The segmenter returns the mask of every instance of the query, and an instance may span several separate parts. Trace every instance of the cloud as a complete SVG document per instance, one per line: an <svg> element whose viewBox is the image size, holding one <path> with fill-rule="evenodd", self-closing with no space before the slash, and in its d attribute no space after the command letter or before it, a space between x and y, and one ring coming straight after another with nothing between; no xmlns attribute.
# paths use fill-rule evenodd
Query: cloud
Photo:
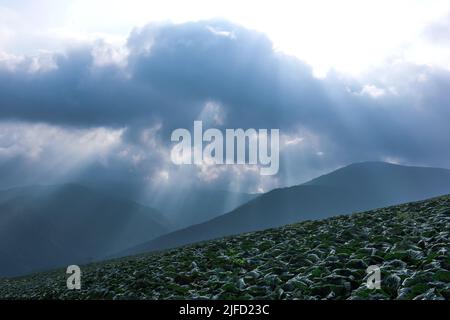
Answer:
<svg viewBox="0 0 450 320"><path fill-rule="evenodd" d="M2 177L0 187L6 187L27 184L56 183L62 179L71 180L92 165L98 164L107 168L110 155L115 153L122 145L123 129L113 129L100 127L87 129L77 129L38 123L8 122L0 122L0 173Z"/></svg>
<svg viewBox="0 0 450 320"><path fill-rule="evenodd" d="M421 66L395 61L372 71L359 79L348 78L333 72L323 79L314 78L310 67L297 59L274 50L272 43L264 34L221 20L212 20L179 24L152 24L136 29L130 34L126 46L119 48L102 41L69 50L65 53L35 57L24 57L18 60L7 56L0 65L0 121L30 128L38 123L61 129L61 135L82 135L79 130L106 130L120 133L120 143L104 152L108 163L94 160L92 166L85 164L83 174L94 179L115 176L128 179L144 179L169 185L182 181L246 190L269 189L274 186L296 183L323 172L351 162L366 160L399 159L405 163L447 166L450 160L450 129L446 120L450 118L448 90L450 86L450 72L432 66ZM262 178L252 167L177 167L170 163L170 132L176 128L192 128L194 120L200 119L216 128L279 128L284 140L279 176ZM4 140L16 145L20 142L5 134ZM40 154L50 154L45 143ZM16 153L15 158L25 159L25 153ZM4 160L4 169L13 164ZM56 144L55 148L65 149L63 145ZM25 147L34 150L30 144Z"/></svg>
<svg viewBox="0 0 450 320"><path fill-rule="evenodd" d="M430 24L425 28L424 33L425 37L430 41L437 44L446 46L450 46L450 11L446 16L435 22Z"/></svg>
<svg viewBox="0 0 450 320"><path fill-rule="evenodd" d="M361 91L361 94L366 94L372 97L373 98L377 98L382 96L386 93L384 89L376 87L375 85L364 85Z"/></svg>

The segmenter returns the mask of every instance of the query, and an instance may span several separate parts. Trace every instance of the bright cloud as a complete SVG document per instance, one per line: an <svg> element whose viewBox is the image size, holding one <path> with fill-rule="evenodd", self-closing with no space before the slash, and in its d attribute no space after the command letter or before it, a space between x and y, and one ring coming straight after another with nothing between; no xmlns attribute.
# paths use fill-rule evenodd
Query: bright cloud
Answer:
<svg viewBox="0 0 450 320"><path fill-rule="evenodd" d="M221 17L249 28L265 32L272 40L278 49L294 55L313 66L315 74L322 77L331 69L358 75L372 66L381 64L395 56L410 62L431 63L450 68L450 61L444 57L448 52L426 40L428 34L432 34L435 40L446 34L447 23L441 21L450 11L450 3L445 0L423 0L373 1L369 0L269 1L240 1L234 0L222 1L194 0L189 2L176 0L160 1L136 0L71 0L67 1L45 0L38 1L25 0L14 2L0 1L0 51L15 53L29 53L38 50L61 50L68 44L91 42L99 38L116 45L124 43L130 31L137 26L142 26L150 22L170 21L178 23L216 18ZM230 31L211 28L216 34L230 37L234 36Z"/></svg>

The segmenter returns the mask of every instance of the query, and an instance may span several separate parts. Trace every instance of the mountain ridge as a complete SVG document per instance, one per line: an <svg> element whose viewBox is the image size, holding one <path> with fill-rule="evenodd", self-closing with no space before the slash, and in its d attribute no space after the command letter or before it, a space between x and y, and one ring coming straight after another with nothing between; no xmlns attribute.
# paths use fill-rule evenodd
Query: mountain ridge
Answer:
<svg viewBox="0 0 450 320"><path fill-rule="evenodd" d="M116 255L120 256L156 250L166 249L219 237L270 228L307 219L319 219L345 212L356 212L379 208L406 202L415 201L450 193L450 169L405 166L380 162L363 162L348 165L300 185L274 189L252 200L225 214L205 222L166 234ZM344 186L323 183L324 179L343 174L349 175L353 179L355 169L365 172L363 178L357 175L356 179L362 179L361 183ZM422 172L428 173L433 172L430 178ZM367 176L371 177L375 180L371 181ZM393 169L396 175L391 175ZM407 172L406 179L403 172ZM402 181L395 181L400 177Z"/></svg>
<svg viewBox="0 0 450 320"><path fill-rule="evenodd" d="M29 273L38 270L43 270L62 265L86 262L101 258L113 252L147 240L169 231L171 227L167 225L162 215L154 209L145 207L137 203L96 192L86 187L74 183L61 185L20 187L0 192L0 253L2 257L2 263L0 267L0 274L9 276Z"/></svg>

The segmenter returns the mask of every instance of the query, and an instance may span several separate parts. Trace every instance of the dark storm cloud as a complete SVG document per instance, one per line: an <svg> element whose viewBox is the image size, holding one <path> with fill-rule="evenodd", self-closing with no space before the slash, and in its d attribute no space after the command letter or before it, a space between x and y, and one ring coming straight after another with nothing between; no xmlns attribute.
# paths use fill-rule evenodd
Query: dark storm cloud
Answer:
<svg viewBox="0 0 450 320"><path fill-rule="evenodd" d="M101 68L92 67L93 59L90 48L82 48L70 52L66 55L57 55L54 60L58 68L48 71L30 73L25 69L17 71L5 71L0 73L0 102L1 106L0 117L7 118L80 126L103 125L122 125L149 112L144 108L155 102L158 97L150 94L151 88L141 88L127 80L124 76L123 71L115 67Z"/></svg>
<svg viewBox="0 0 450 320"><path fill-rule="evenodd" d="M128 42L131 49L130 63L135 80L147 83L161 92L178 97L186 101L203 101L209 99L216 100L227 106L227 114L230 124L237 126L265 127L272 126L279 127L288 126L298 121L299 117L311 118L328 104L321 83L313 78L309 67L297 60L275 52L271 43L265 35L224 22L212 23L188 23L181 26L168 26L160 28L152 25L133 33ZM188 118L189 122L201 111L197 109Z"/></svg>
<svg viewBox="0 0 450 320"><path fill-rule="evenodd" d="M305 178L295 167L312 168L318 171L357 161L397 159L406 163L449 166L450 156L449 98L450 72L434 68L402 64L389 65L357 81L332 73L325 79L316 79L308 66L297 59L275 51L269 39L263 34L223 21L205 21L178 25L168 24L152 24L132 32L127 43L128 53L125 66L110 65L96 65L92 47L85 47L54 57L56 68L47 71L29 72L26 61L14 71L0 69L0 119L10 119L48 123L65 127L97 127L127 128L125 133L126 143L143 146L142 131L160 123L156 145L168 147L170 131L179 127L191 127L194 120L199 119L207 101L218 103L223 113L223 123L214 125L231 128L280 128L282 134L306 138L302 144L287 147L281 151L282 163L279 177L283 181ZM143 162L147 167L164 165L154 157ZM122 162L110 171L124 171Z"/></svg>
<svg viewBox="0 0 450 320"><path fill-rule="evenodd" d="M161 118L165 124L172 127L192 122L201 111L204 102L211 99L226 105L228 119L232 125L251 125L255 127L266 127L270 125L280 127L295 123L299 117L314 119L317 113L328 104L323 93L322 83L312 77L310 68L297 60L274 52L271 43L265 35L224 22L213 21L201 23L189 23L181 25L151 25L132 33L128 42L130 53L126 70L111 66L107 67L93 67L91 48L84 48L71 52L66 56L56 56L56 70L31 74L24 70L1 73L0 100L1 106L0 117L76 125L127 125L143 118Z"/></svg>

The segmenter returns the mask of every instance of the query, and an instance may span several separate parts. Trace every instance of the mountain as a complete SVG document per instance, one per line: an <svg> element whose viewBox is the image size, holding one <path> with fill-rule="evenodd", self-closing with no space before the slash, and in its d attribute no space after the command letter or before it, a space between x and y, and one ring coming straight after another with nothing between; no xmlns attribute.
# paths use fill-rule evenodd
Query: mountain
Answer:
<svg viewBox="0 0 450 320"><path fill-rule="evenodd" d="M440 194L446 191L449 184L449 174L450 170L438 168L405 166L381 162L364 162L362 163L356 163L309 181L303 185L338 187L344 187L348 189L356 189L363 187L372 191L379 190L383 195L399 203L409 201L401 198L403 196L425 198Z"/></svg>
<svg viewBox="0 0 450 320"><path fill-rule="evenodd" d="M273 190L256 198L228 213L209 221L163 235L150 241L120 253L119 255L123 255L170 248L229 235L265 229L299 221L311 219L319 219L347 212L356 212L378 208L405 202L421 200L431 197L450 193L450 170L446 169L404 166L380 162L365 162L350 165L313 180L301 185Z"/></svg>
<svg viewBox="0 0 450 320"><path fill-rule="evenodd" d="M112 195L128 199L156 209L164 213L165 217L178 229L209 220L219 216L232 210L258 196L260 194L253 194L220 190L213 190L199 187L173 186L169 189L163 187L157 190L146 190L147 186L141 182L133 181L95 180L82 179L79 183L95 190Z"/></svg>
<svg viewBox="0 0 450 320"><path fill-rule="evenodd" d="M169 231L170 227L159 212L131 201L103 194L75 184L52 186L33 186L0 191L0 276L7 276L18 275L65 265L82 263L97 259L153 238Z"/></svg>
<svg viewBox="0 0 450 320"><path fill-rule="evenodd" d="M272 229L233 236L166 251L123 258L81 266L82 275L81 280L82 290L67 290L65 268L16 279L0 279L0 299L197 299L257 299L352 300L398 299L435 300L450 299L450 266L448 258L450 205L450 195L406 204L356 214L344 215L317 221L307 221ZM367 268L371 264L380 267L380 289L374 290L367 287Z"/></svg>
<svg viewBox="0 0 450 320"><path fill-rule="evenodd" d="M218 190L213 190L195 189L187 191L166 193L158 197L147 200L153 207L167 214L173 222L178 228L189 226L210 220L234 209L258 196L260 194L254 194L242 193Z"/></svg>

